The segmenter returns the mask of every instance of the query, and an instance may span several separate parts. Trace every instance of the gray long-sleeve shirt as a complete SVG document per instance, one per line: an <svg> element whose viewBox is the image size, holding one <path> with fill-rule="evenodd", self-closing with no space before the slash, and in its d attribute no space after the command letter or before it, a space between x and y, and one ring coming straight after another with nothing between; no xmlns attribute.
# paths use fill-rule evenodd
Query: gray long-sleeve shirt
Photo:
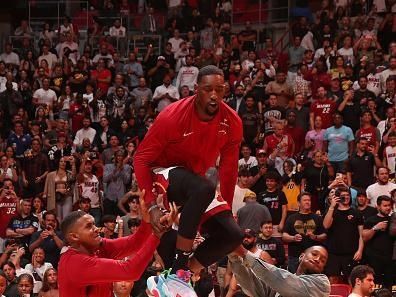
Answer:
<svg viewBox="0 0 396 297"><path fill-rule="evenodd" d="M243 291L251 297L276 297L280 296L285 297L327 297L330 293L330 283L326 275L322 274L296 275L265 262L248 252L243 263L240 257L234 256L229 257L231 264L232 270L235 275L236 279L241 286Z"/></svg>
<svg viewBox="0 0 396 297"><path fill-rule="evenodd" d="M104 170L103 181L107 186L105 192L105 198L114 201L118 201L125 194L126 190L126 185L130 182L131 174L131 167L128 165L123 165L122 170L116 170L115 164L105 164Z"/></svg>

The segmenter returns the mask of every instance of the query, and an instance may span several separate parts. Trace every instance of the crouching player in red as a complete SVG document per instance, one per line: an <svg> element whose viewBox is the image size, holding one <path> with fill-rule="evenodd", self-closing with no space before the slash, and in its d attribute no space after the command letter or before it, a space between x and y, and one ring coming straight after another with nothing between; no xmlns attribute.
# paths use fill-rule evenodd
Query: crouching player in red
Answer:
<svg viewBox="0 0 396 297"><path fill-rule="evenodd" d="M153 229L159 231L163 228L159 222L161 211L152 192L154 184L163 188L169 202L175 202L181 210L176 246L176 256L169 277L157 278L157 287L153 289L153 283L147 283L152 295L167 296L167 279L176 281L175 275L186 275L177 271L191 270L196 272L222 258L241 244L244 234L235 221L229 207L232 203L233 195L237 177L237 168L239 148L242 138L242 125L239 116L222 101L225 91L223 71L214 66L205 66L199 72L197 80L196 95L178 101L170 105L159 114L138 148L134 158L134 167L139 186L146 190L145 200L149 208ZM220 192L226 203L217 206L215 191L216 186L205 177L207 170L215 165L220 156L219 170ZM193 242L204 215L208 216L201 227L208 236L192 255ZM184 292L179 296L188 296ZM214 202L216 207L210 205Z"/></svg>
<svg viewBox="0 0 396 297"><path fill-rule="evenodd" d="M96 227L92 216L81 211L75 211L68 215L63 221L61 225L61 229L65 237L66 242L69 246L67 251L63 252L59 264L59 287L60 297L112 297L112 283L126 280L131 281L138 280L146 268L153 255L156 248L159 243L162 232L153 231L150 222L150 217L143 201L144 191L141 195L142 223L138 230L135 234L125 237L112 240L99 237L99 228ZM174 214L172 211L171 213L161 217L162 224L169 225ZM124 257L129 257L126 261Z"/></svg>

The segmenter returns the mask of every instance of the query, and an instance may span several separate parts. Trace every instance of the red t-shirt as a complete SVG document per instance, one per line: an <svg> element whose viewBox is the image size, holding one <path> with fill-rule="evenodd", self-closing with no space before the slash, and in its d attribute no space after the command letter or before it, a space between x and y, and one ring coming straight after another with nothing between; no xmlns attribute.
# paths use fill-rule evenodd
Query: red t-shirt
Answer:
<svg viewBox="0 0 396 297"><path fill-rule="evenodd" d="M303 149L305 142L305 134L304 130L300 127L292 127L286 126L284 130L285 132L291 136L294 142L295 146L295 153L299 153Z"/></svg>
<svg viewBox="0 0 396 297"><path fill-rule="evenodd" d="M4 198L0 199L0 237L5 239L6 235L6 230L9 224L10 220L18 215L17 210L17 205L18 201L16 197L6 195Z"/></svg>
<svg viewBox="0 0 396 297"><path fill-rule="evenodd" d="M357 131L356 134L357 137L362 137L367 138L368 142L368 145L372 145L375 147L377 140L378 142L377 135L377 130L375 127L371 126L367 128L362 128Z"/></svg>
<svg viewBox="0 0 396 297"><path fill-rule="evenodd" d="M218 156L220 156L219 175L222 198L231 206L234 193L235 184L237 180L239 149L242 138L242 123L236 112L223 102L219 103L219 111L211 121L205 122L199 119L194 106L196 95L178 101L170 105L161 112L151 127L135 153L134 162L135 173L140 187L144 189L146 202L154 201L154 196L152 192L153 182L152 169L158 167L182 166L203 177L208 169L215 166Z"/></svg>
<svg viewBox="0 0 396 297"><path fill-rule="evenodd" d="M112 283L119 281L134 281L139 279L153 256L155 250L159 244L159 240L152 232L151 225L143 222L136 233L129 236L116 239L102 239L102 245L96 254L92 255L83 254L72 248L70 248L62 254L59 264L59 271L58 280L60 297L112 297ZM132 256L127 260L123 260L126 256Z"/></svg>
<svg viewBox="0 0 396 297"><path fill-rule="evenodd" d="M292 152L293 145L293 141L292 137L288 134L284 134L282 138L278 138L275 134L271 134L271 135L266 136L264 141L267 145L267 154L270 155L274 150L281 142L287 144L287 148L286 146L281 148L280 152L285 154L289 157L292 157L293 151Z"/></svg>
<svg viewBox="0 0 396 297"><path fill-rule="evenodd" d="M104 79L111 78L111 73L108 69L104 69L101 71L99 71L95 69L91 71L91 79L96 81L97 83L97 88L102 90L103 92L103 94L107 94L107 92L110 86L110 81L109 83L103 82L99 82L98 79Z"/></svg>
<svg viewBox="0 0 396 297"><path fill-rule="evenodd" d="M326 129L330 127L333 123L332 118L333 114L336 110L336 103L330 99L326 99L322 101L316 101L312 103L310 111L314 114L314 117L319 116L321 116L322 120L322 129Z"/></svg>

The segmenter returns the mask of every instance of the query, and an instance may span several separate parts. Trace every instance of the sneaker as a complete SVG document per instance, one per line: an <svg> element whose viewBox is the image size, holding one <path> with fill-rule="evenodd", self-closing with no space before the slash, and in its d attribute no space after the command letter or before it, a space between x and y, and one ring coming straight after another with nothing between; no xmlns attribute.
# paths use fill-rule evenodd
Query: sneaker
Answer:
<svg viewBox="0 0 396 297"><path fill-rule="evenodd" d="M153 276L147 279L147 290L149 296L160 297L197 297L195 292L189 281L190 281L191 273L188 271L178 270L176 274L170 274L170 271L165 271L158 276Z"/></svg>

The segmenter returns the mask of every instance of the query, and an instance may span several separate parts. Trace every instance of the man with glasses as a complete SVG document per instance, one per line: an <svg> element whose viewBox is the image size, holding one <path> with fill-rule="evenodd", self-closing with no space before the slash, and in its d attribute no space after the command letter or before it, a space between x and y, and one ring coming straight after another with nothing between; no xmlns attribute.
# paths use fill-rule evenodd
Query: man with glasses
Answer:
<svg viewBox="0 0 396 297"><path fill-rule="evenodd" d="M351 196L348 187L339 187L330 191L329 196L330 205L324 218L323 223L324 228L327 229L327 241L329 256L329 260L326 269L326 273L329 277L331 283L336 283L340 275L347 278L353 268L362 258L364 244L362 236L363 228L363 220L361 214L355 209L351 208Z"/></svg>

